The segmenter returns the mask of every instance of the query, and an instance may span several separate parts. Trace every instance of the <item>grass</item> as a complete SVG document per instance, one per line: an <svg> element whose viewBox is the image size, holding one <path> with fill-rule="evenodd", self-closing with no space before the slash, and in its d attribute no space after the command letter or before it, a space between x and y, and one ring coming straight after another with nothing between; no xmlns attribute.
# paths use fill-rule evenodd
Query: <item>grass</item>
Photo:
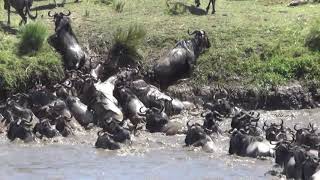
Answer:
<svg viewBox="0 0 320 180"><path fill-rule="evenodd" d="M125 1L123 0L113 0L112 3L113 7L116 12L121 13L122 12L125 5Z"/></svg>
<svg viewBox="0 0 320 180"><path fill-rule="evenodd" d="M42 81L43 84L53 83L62 78L63 74L60 57L48 44L46 41L47 33L48 35L47 28L43 22L29 23L24 27L19 28L18 35L13 35L8 33L3 28L0 32L0 91L2 98L7 93L12 93L24 91L31 87L36 82ZM17 23L20 19L16 18L13 22Z"/></svg>
<svg viewBox="0 0 320 180"><path fill-rule="evenodd" d="M33 52L35 52L41 49L44 43L47 38L48 34L47 27L42 23L38 21L39 22L33 22L26 25L21 28L19 33L20 35L19 50L21 54L25 54Z"/></svg>
<svg viewBox="0 0 320 180"><path fill-rule="evenodd" d="M286 7L290 0L277 1L273 0L222 0L216 1L216 15L197 15L185 8L194 5L194 0L181 1L177 0L171 0L168 8L166 1L140 0L127 1L121 13L116 12L113 6L103 6L99 3L87 0L82 3L69 3L64 6L72 11L72 26L82 45L87 44L94 50L102 54L112 49L115 40L114 35L120 27L124 32L133 24L140 24L146 32L145 36L140 38L139 46L135 46L135 50L141 56L144 66L148 67L174 47L175 43L180 40L189 38L186 30L204 29L209 36L212 47L198 58L196 68L190 81L196 86L216 84L227 84L247 86L267 87L284 84L294 81L319 83L320 75L320 52L309 48L310 42L317 37L317 26L315 22L320 18L319 4L313 3L297 7ZM47 1L35 1L33 6L46 5ZM20 20L17 15L12 15L13 24L17 24ZM41 11L40 14L44 14L44 21L50 22L46 16L47 11ZM208 2L203 1L200 8L205 9ZM20 60L16 55L12 55L11 50L6 54ZM3 12L0 16L4 21L7 17ZM10 38L16 41L14 36L5 34ZM50 33L54 26L51 22ZM173 13L169 13L168 9L172 9ZM12 44L8 49L14 48ZM0 11L4 9L0 5ZM84 14L91 14L85 17ZM2 43L1 46L8 46Z"/></svg>
<svg viewBox="0 0 320 180"><path fill-rule="evenodd" d="M138 52L137 48L140 44L141 40L144 38L146 33L143 27L137 24L131 24L133 25L129 25L127 29L120 27L114 32L113 36L112 47L111 52L113 55L120 56L124 55L132 58L128 58L134 60L139 60L140 56Z"/></svg>

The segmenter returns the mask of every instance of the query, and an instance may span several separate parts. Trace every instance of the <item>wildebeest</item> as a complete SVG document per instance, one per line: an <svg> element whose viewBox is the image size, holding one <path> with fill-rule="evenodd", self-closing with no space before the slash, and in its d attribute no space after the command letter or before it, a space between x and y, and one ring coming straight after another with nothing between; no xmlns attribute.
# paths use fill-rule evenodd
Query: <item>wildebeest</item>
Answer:
<svg viewBox="0 0 320 180"><path fill-rule="evenodd" d="M294 128L296 131L296 138L297 144L304 145L306 145L312 148L317 149L317 145L319 145L320 143L320 135L316 133L316 129L315 129L313 124L309 123L309 126L306 128L302 128L298 129L297 124L294 127Z"/></svg>
<svg viewBox="0 0 320 180"><path fill-rule="evenodd" d="M33 129L33 133L38 137L39 137L41 140L43 136L44 136L48 138L52 138L57 135L57 131L51 127L49 120L50 119L41 119L43 120L39 120L41 121L37 123ZM38 134L36 133L39 133L39 136L37 136Z"/></svg>
<svg viewBox="0 0 320 180"><path fill-rule="evenodd" d="M203 126L207 132L219 134L222 134L222 130L221 130L217 121L222 121L223 119L221 117L222 115L215 111L211 112L205 112L201 114L202 115L200 116L205 118L203 124Z"/></svg>
<svg viewBox="0 0 320 180"><path fill-rule="evenodd" d="M27 22L27 15L33 20L37 18L37 12L36 10L36 14L34 17L30 12L30 7L32 6L33 0L4 0L4 9L6 9L8 14L8 25L10 25L10 7L11 7L15 8L17 12L21 17L22 19L20 23L19 23L20 25L24 22L25 25Z"/></svg>
<svg viewBox="0 0 320 180"><path fill-rule="evenodd" d="M320 176L319 162L320 162L319 158L312 156L307 156L306 160L303 162L302 173L302 179L305 180L319 180Z"/></svg>
<svg viewBox="0 0 320 180"><path fill-rule="evenodd" d="M286 138L286 131L284 129L283 124L283 120L281 120L281 123L279 125L275 123L271 123L269 126L266 121L264 122L263 129L264 130L266 135L266 139L270 141L276 141L285 140Z"/></svg>
<svg viewBox="0 0 320 180"><path fill-rule="evenodd" d="M115 89L115 95L120 102L123 111L127 118L129 118L131 122L134 126L136 126L143 121L144 118L138 114L141 108L144 112L146 109L146 108L144 105L130 89L125 87L120 86Z"/></svg>
<svg viewBox="0 0 320 180"><path fill-rule="evenodd" d="M69 17L71 14L70 10L67 15L61 12L60 13L56 13L52 16L51 11L49 11L48 14L49 17L53 17L55 22L55 34L51 36L50 35L49 42L63 57L64 65L66 69L80 69L85 63L86 59L86 55L79 44L79 43L71 27L71 23Z"/></svg>
<svg viewBox="0 0 320 180"><path fill-rule="evenodd" d="M279 142L275 144L276 146L274 147L275 151L275 162L282 167L283 167L283 174L285 174L287 178L302 179L303 175L303 164L307 157L311 155L304 147L298 146L294 144L295 140L294 135L291 141L285 140Z"/></svg>
<svg viewBox="0 0 320 180"><path fill-rule="evenodd" d="M206 103L204 106L212 111L216 111L224 116L230 116L232 112L232 108L229 102L226 98L222 98L224 99L218 99L216 103Z"/></svg>
<svg viewBox="0 0 320 180"><path fill-rule="evenodd" d="M8 130L7 133L7 137L12 141L18 138L26 142L29 142L34 140L34 137L32 133L33 124L32 123L32 119L28 120L26 120L19 118L9 124Z"/></svg>
<svg viewBox="0 0 320 180"><path fill-rule="evenodd" d="M274 152L269 143L269 142L263 140L263 138L258 136L252 136L245 133L244 131L240 130L234 130L230 139L229 154L235 154L241 156L253 157L268 156L272 157Z"/></svg>
<svg viewBox="0 0 320 180"><path fill-rule="evenodd" d="M186 146L202 147L204 151L209 152L213 152L215 147L214 148L214 144L210 136L206 134L206 133L199 123L197 123L190 125L188 120L187 125L188 128L187 133L185 138L185 142Z"/></svg>
<svg viewBox="0 0 320 180"><path fill-rule="evenodd" d="M215 12L215 1L217 0L209 0L209 3L206 9L207 14L208 13L210 6L211 3L212 5L212 14L216 13ZM195 0L195 3L198 8L200 5L200 0Z"/></svg>
<svg viewBox="0 0 320 180"><path fill-rule="evenodd" d="M232 129L229 131L233 131L235 129L239 129L237 130L244 129L247 127L247 126L253 124L251 123L256 123L258 122L260 118L260 114L258 112L255 116L254 114L255 114L254 112L250 112L248 113L244 111L239 111L233 118L232 116L231 127Z"/></svg>
<svg viewBox="0 0 320 180"><path fill-rule="evenodd" d="M151 81L155 81L159 83L161 89L166 89L170 85L177 80L190 75L196 63L196 60L201 53L206 49L210 47L210 43L207 35L205 31L201 30L196 30L188 35L194 35L192 39L179 41L176 45L175 48L170 51L165 57L160 59L152 68L150 75L151 77Z"/></svg>
<svg viewBox="0 0 320 180"><path fill-rule="evenodd" d="M140 109L139 115L147 117L146 118L146 127L151 133L158 132L163 132L163 127L169 122L169 118L168 117L164 111L164 106L162 106L161 109L155 107L149 108L146 110Z"/></svg>
<svg viewBox="0 0 320 180"><path fill-rule="evenodd" d="M131 138L129 129L122 127L116 120L112 119L109 121L105 122L104 127L103 125L103 130L108 133L115 142L126 143L131 141Z"/></svg>
<svg viewBox="0 0 320 180"><path fill-rule="evenodd" d="M129 85L130 89L133 91L146 107L150 108L153 107L159 107L163 104L165 108L165 112L169 115L177 114L179 113L185 108L183 103L180 100L172 98L159 90L158 88L145 82L144 80L140 79L138 80L132 81Z"/></svg>
<svg viewBox="0 0 320 180"><path fill-rule="evenodd" d="M107 133L102 131L97 132L98 138L95 144L95 147L98 148L108 149L113 150L120 149L120 145L119 143L114 141L110 136L111 135Z"/></svg>
<svg viewBox="0 0 320 180"><path fill-rule="evenodd" d="M72 98L71 96L67 98L66 103L72 114L75 118L83 127L87 127L90 123L93 123L93 115L92 113L85 104L82 103L79 98L73 97Z"/></svg>

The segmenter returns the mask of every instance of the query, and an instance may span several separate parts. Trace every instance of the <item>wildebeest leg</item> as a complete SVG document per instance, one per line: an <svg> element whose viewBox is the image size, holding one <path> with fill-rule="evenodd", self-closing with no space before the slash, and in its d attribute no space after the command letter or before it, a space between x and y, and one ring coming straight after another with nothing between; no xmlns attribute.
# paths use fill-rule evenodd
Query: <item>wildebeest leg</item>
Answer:
<svg viewBox="0 0 320 180"><path fill-rule="evenodd" d="M196 7L199 7L200 5L200 0L195 0Z"/></svg>
<svg viewBox="0 0 320 180"><path fill-rule="evenodd" d="M206 9L207 14L208 13L210 6L210 5L212 2L212 0L209 0L209 3Z"/></svg>
<svg viewBox="0 0 320 180"><path fill-rule="evenodd" d="M215 14L215 4L216 0L211 0L212 2L212 14Z"/></svg>
<svg viewBox="0 0 320 180"><path fill-rule="evenodd" d="M21 17L22 19L19 24L20 25L22 25L23 21L25 25L27 22L27 18L25 14L24 15L23 11L18 11L18 13Z"/></svg>
<svg viewBox="0 0 320 180"><path fill-rule="evenodd" d="M7 24L10 25L10 3L8 1L7 11L8 19Z"/></svg>

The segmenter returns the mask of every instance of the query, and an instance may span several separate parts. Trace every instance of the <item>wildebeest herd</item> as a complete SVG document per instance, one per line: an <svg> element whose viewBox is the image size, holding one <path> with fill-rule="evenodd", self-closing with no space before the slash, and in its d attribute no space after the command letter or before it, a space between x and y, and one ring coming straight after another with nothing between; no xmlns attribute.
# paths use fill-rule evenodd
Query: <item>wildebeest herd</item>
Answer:
<svg viewBox="0 0 320 180"><path fill-rule="evenodd" d="M170 96L163 92L168 86L173 84L179 79L190 76L199 55L211 46L207 34L204 30L196 30L189 34L191 38L179 41L173 49L163 58L156 62L150 70L144 71L139 65L120 67L111 67L117 70L111 75L103 73L109 68L110 63L105 61L92 62L80 45L72 29L70 18L71 12L65 13L55 13L49 12L48 16L53 18L56 32L47 40L62 56L65 69L65 77L60 83L46 86L38 85L26 93L21 93L13 95L0 105L0 117L3 124L3 130L11 141L18 139L28 142L44 138L52 138L56 136L68 137L73 135L75 130L80 129L88 130L94 127L99 127L98 137L95 143L96 148L115 150L132 143L131 138L143 130L153 133L160 132L168 135L185 134L185 146L202 147L204 151L213 152L216 145L213 140L221 135L230 135L229 154L254 158L261 157L274 157L277 165L283 168L283 174L290 178L307 180L320 178L319 164L320 136L313 124L300 128L295 125L293 129L284 126L283 120L280 124L264 122L262 127L259 126L260 117L259 113L245 111L233 106L224 98L218 99L213 103L208 102L205 106L207 110L201 114L204 123L194 123L188 121L185 128L179 124L170 120L170 116L181 113L190 103L181 101ZM219 123L231 119L231 129L226 131L221 129ZM23 1L28 15L30 10L29 1ZM20 15L26 15L22 10ZM25 16L22 21L26 22Z"/></svg>

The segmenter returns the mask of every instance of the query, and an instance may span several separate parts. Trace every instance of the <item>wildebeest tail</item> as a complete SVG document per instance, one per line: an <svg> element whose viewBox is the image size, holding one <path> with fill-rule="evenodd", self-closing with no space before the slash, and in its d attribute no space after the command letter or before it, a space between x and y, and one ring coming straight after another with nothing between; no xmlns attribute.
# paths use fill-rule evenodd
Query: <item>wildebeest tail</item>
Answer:
<svg viewBox="0 0 320 180"><path fill-rule="evenodd" d="M30 12L31 10L30 9L31 5L26 1L25 2L26 9L25 16L27 13L29 17L33 20L35 20L36 19L38 15L37 11L36 9L36 14L34 17Z"/></svg>

